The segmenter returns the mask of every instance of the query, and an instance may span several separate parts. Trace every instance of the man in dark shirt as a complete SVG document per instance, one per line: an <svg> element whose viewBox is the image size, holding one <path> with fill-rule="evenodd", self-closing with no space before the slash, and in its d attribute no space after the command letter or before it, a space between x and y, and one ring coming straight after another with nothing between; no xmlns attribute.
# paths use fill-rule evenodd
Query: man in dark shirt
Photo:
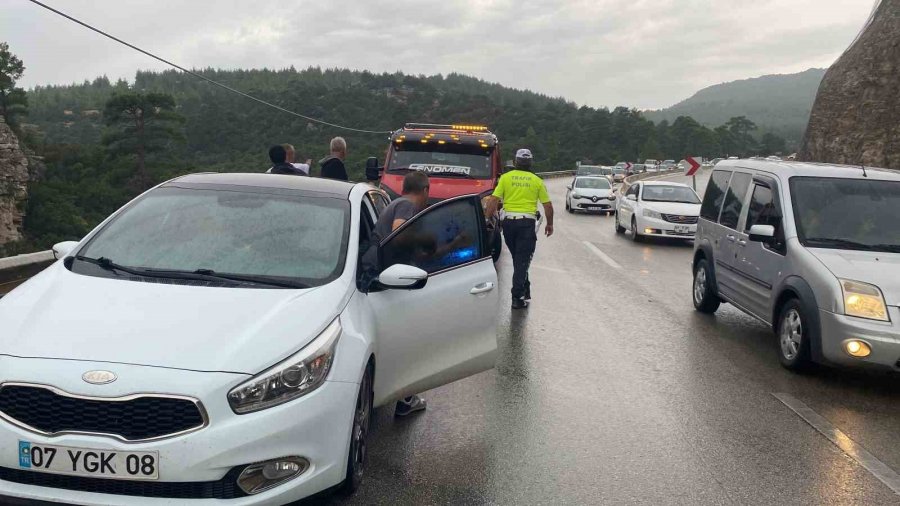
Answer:
<svg viewBox="0 0 900 506"><path fill-rule="evenodd" d="M269 156L273 166L266 173L274 174L293 175L305 176L308 175L287 161L287 152L283 145L274 145L269 150Z"/></svg>
<svg viewBox="0 0 900 506"><path fill-rule="evenodd" d="M427 207L429 191L429 178L424 172L410 172L404 178L401 197L391 202L380 214L375 227L375 235L378 241L382 241L405 222ZM398 401L395 410L396 416L405 416L426 409L427 402L417 394Z"/></svg>
<svg viewBox="0 0 900 506"><path fill-rule="evenodd" d="M335 137L330 142L330 155L320 161L321 169L321 177L340 180L347 181L348 177L343 160L346 158L347 150L346 140L341 137Z"/></svg>

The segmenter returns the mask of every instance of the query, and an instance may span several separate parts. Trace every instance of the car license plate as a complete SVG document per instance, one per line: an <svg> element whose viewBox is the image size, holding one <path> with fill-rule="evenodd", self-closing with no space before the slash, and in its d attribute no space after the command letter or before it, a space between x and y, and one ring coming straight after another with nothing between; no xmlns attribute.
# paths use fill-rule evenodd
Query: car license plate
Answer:
<svg viewBox="0 0 900 506"><path fill-rule="evenodd" d="M158 452L127 452L38 444L19 440L19 468L40 472L100 478L130 480L157 480L159 475Z"/></svg>
<svg viewBox="0 0 900 506"><path fill-rule="evenodd" d="M689 233L690 231L689 227L685 225L675 225L674 229L676 233Z"/></svg>

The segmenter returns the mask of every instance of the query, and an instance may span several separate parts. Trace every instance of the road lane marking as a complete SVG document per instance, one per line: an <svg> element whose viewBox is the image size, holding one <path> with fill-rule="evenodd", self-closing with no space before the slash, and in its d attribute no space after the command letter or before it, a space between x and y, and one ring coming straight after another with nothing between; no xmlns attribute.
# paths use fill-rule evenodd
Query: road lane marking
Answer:
<svg viewBox="0 0 900 506"><path fill-rule="evenodd" d="M568 271L561 269L551 267L533 263L532 262L531 267L551 272L562 274L566 274L569 272Z"/></svg>
<svg viewBox="0 0 900 506"><path fill-rule="evenodd" d="M900 477L897 473L836 427L823 417L818 414L801 401L787 393L773 393L772 395L784 404L835 445L897 494L900 495Z"/></svg>
<svg viewBox="0 0 900 506"><path fill-rule="evenodd" d="M603 261L611 267L617 269L622 269L622 266L602 251L596 246L592 243L588 241L583 241L584 245Z"/></svg>

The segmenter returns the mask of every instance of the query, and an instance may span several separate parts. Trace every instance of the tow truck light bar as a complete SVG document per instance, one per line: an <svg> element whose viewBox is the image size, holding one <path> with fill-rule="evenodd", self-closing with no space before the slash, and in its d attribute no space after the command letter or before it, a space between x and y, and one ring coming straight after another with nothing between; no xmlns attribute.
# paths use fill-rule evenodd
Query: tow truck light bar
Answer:
<svg viewBox="0 0 900 506"><path fill-rule="evenodd" d="M415 123L407 123L405 126L406 129L438 129L451 130L463 132L489 132L488 126L480 125L456 124L452 125L429 124Z"/></svg>

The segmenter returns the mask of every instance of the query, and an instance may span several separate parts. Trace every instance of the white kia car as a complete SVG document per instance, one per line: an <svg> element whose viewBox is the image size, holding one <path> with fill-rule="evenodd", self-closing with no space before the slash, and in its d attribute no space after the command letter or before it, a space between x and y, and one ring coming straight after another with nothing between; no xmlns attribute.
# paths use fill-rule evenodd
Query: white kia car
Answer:
<svg viewBox="0 0 900 506"><path fill-rule="evenodd" d="M618 233L630 231L634 240L639 241L645 236L658 236L691 239L695 237L700 210L700 198L691 187L679 183L655 181L640 181L628 187L623 197L617 200L615 227Z"/></svg>
<svg viewBox="0 0 900 506"><path fill-rule="evenodd" d="M572 213L576 211L594 211L613 212L616 199L613 186L609 179L604 176L578 176L567 187L565 208L568 212Z"/></svg>
<svg viewBox="0 0 900 506"><path fill-rule="evenodd" d="M281 505L339 485L352 492L360 483L367 460L367 441L373 408L493 368L496 352L497 276L491 259L480 201L475 195L449 199L428 208L379 243L373 239L373 225L388 199L371 186L304 177L260 174L205 174L180 177L150 190L115 213L80 242L56 245L60 260L0 300L0 504L4 497L83 505L145 505L178 504Z"/></svg>

